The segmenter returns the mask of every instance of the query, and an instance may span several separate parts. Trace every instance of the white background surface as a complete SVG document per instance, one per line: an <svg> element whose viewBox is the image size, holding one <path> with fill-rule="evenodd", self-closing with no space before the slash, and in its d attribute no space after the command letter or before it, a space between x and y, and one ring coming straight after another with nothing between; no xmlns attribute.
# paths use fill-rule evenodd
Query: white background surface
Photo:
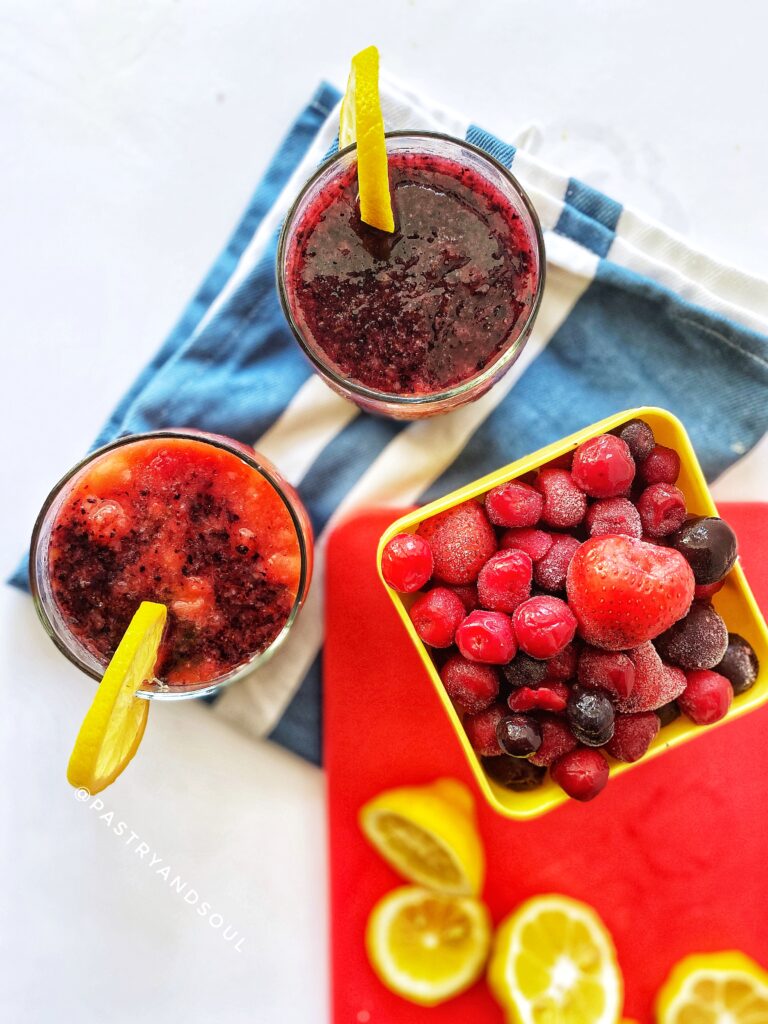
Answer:
<svg viewBox="0 0 768 1024"><path fill-rule="evenodd" d="M285 128L323 75L343 84L349 55L375 40L387 69L503 136L532 121L541 125L540 155L685 234L693 243L757 274L768 275L765 5L661 0L434 2L179 0L0 0L0 189L3 490L0 570L11 570L48 488L86 448L122 391L167 332L239 215ZM103 795L104 803L164 860L245 939L238 954L87 808L76 802L64 779L65 760L92 689L43 637L27 597L1 589L2 875L10 906L2 921L0 996L4 1020L16 1022L147 1022L296 1024L327 1019L323 774L273 746L248 742L196 706L155 706L142 751L128 773ZM718 496L766 498L765 472L756 453L716 488Z"/></svg>

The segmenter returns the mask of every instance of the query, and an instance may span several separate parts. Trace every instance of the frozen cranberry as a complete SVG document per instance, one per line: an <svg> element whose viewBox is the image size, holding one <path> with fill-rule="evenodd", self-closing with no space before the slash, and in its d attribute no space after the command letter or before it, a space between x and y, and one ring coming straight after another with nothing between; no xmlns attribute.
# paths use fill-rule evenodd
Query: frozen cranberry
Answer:
<svg viewBox="0 0 768 1024"><path fill-rule="evenodd" d="M726 651L728 644L728 630L723 620L711 605L698 603L694 603L686 616L657 638L654 643L663 660L685 669L710 669L719 663Z"/></svg>
<svg viewBox="0 0 768 1024"><path fill-rule="evenodd" d="M714 583L702 585L696 584L694 591L694 600L699 600L704 601L709 600L717 593L721 590L724 585L725 580L720 580Z"/></svg>
<svg viewBox="0 0 768 1024"><path fill-rule="evenodd" d="M594 502L589 508L586 515L585 524L591 537L610 534L616 534L629 536L639 539L642 535L642 525L638 510L628 499L621 497L613 497Z"/></svg>
<svg viewBox="0 0 768 1024"><path fill-rule="evenodd" d="M403 593L410 593L420 589L430 580L433 570L433 558L431 548L427 540L415 534L401 533L392 538L386 545L382 554L381 563L382 575L389 586Z"/></svg>
<svg viewBox="0 0 768 1024"><path fill-rule="evenodd" d="M449 587L459 598L462 602L467 613L476 609L479 605L479 600L476 585L469 584L465 585L456 585Z"/></svg>
<svg viewBox="0 0 768 1024"><path fill-rule="evenodd" d="M537 722L530 716L520 714L508 715L501 719L497 725L497 739L503 751L511 757L526 757L537 750L541 744L541 731Z"/></svg>
<svg viewBox="0 0 768 1024"><path fill-rule="evenodd" d="M645 459L651 452L655 445L655 438L652 430L648 424L639 419L631 419L615 432L627 445L636 463Z"/></svg>
<svg viewBox="0 0 768 1024"><path fill-rule="evenodd" d="M432 647L443 648L450 646L454 641L456 629L465 617L465 610L461 601L454 592L444 587L437 587L416 598L409 613L417 633L422 641Z"/></svg>
<svg viewBox="0 0 768 1024"><path fill-rule="evenodd" d="M620 714L615 717L614 735L606 745L607 752L616 759L631 763L638 761L645 755L652 741L660 730L660 719L655 712L650 711L641 713L628 715Z"/></svg>
<svg viewBox="0 0 768 1024"><path fill-rule="evenodd" d="M498 742L496 731L497 724L507 713L503 705L499 703L494 703L487 708L472 714L467 714L463 720L463 725L468 738L474 750L479 754L485 756L500 756L503 752Z"/></svg>
<svg viewBox="0 0 768 1024"><path fill-rule="evenodd" d="M477 584L479 603L483 608L511 613L525 600L530 596L533 567L531 559L525 552L513 549L498 552L491 556L479 573Z"/></svg>
<svg viewBox="0 0 768 1024"><path fill-rule="evenodd" d="M436 580L450 584L463 584L474 583L481 568L496 549L495 533L481 505L470 500L426 520L420 524L417 533L430 543L434 561L433 575Z"/></svg>
<svg viewBox="0 0 768 1024"><path fill-rule="evenodd" d="M577 625L576 618L566 603L558 598L544 595L531 598L519 606L514 615L514 625L516 638L520 649L534 658L546 659L555 657L574 637Z"/></svg>
<svg viewBox="0 0 768 1024"><path fill-rule="evenodd" d="M543 530L532 528L515 528L506 530L502 535L500 545L501 549L516 549L526 552L534 563L544 557L552 546L553 540L551 534Z"/></svg>
<svg viewBox="0 0 768 1024"><path fill-rule="evenodd" d="M635 464L628 446L621 438L610 434L605 434L587 440L578 447L574 454L571 472L574 481L580 489L595 498L608 498L625 494L630 487L635 475Z"/></svg>
<svg viewBox="0 0 768 1024"><path fill-rule="evenodd" d="M552 714L541 714L538 719L542 737L542 743L538 750L530 755L530 761L537 765L548 767L565 754L573 750L578 746L578 742L570 730L567 723L563 717Z"/></svg>
<svg viewBox="0 0 768 1024"><path fill-rule="evenodd" d="M559 653L546 662L546 678L549 680L567 681L575 677L577 668L578 652L575 644L571 642L564 647Z"/></svg>
<svg viewBox="0 0 768 1024"><path fill-rule="evenodd" d="M647 484L663 483L674 484L677 480L680 470L680 459L675 450L656 444L646 458L640 463L638 473L642 480Z"/></svg>
<svg viewBox="0 0 768 1024"><path fill-rule="evenodd" d="M458 654L452 654L445 663L440 672L441 679L448 695L454 703L467 712L476 713L486 709L496 700L499 690L499 680L496 671L490 666L469 661Z"/></svg>
<svg viewBox="0 0 768 1024"><path fill-rule="evenodd" d="M530 657L520 650L511 661L502 667L502 672L508 684L512 687L535 687L545 679L547 672L547 663Z"/></svg>
<svg viewBox="0 0 768 1024"><path fill-rule="evenodd" d="M587 506L586 496L575 483L570 472L564 469L544 468L539 472L535 485L545 499L541 517L542 521L550 526L563 529L575 527L583 520Z"/></svg>
<svg viewBox="0 0 768 1024"><path fill-rule="evenodd" d="M580 546L580 542L573 536L566 534L553 534L550 550L534 565L534 581L541 588L550 591L559 591L565 588L567 572L572 558Z"/></svg>
<svg viewBox="0 0 768 1024"><path fill-rule="evenodd" d="M508 708L514 712L525 712L535 710L555 712L561 712L565 710L568 701L569 689L564 683L553 681L548 681L543 685L536 688L524 687L513 690L507 700Z"/></svg>
<svg viewBox="0 0 768 1024"><path fill-rule="evenodd" d="M629 655L623 652L610 652L586 646L579 659L578 668L578 681L581 686L588 689L600 689L619 699L628 699L634 686L635 676L635 666Z"/></svg>
<svg viewBox="0 0 768 1024"><path fill-rule="evenodd" d="M666 536L675 532L685 521L686 515L685 498L681 491L670 483L654 483L647 487L638 498L637 507L645 533L655 538Z"/></svg>
<svg viewBox="0 0 768 1024"><path fill-rule="evenodd" d="M716 671L730 680L735 695L745 692L753 686L757 679L759 668L758 660L754 650L748 641L743 637L734 633L729 633L727 649L720 663L714 667Z"/></svg>
<svg viewBox="0 0 768 1024"><path fill-rule="evenodd" d="M682 711L696 724L703 725L716 723L725 716L733 700L733 690L729 680L724 676L711 670L695 670L686 673L687 684L684 691L678 698L678 703Z"/></svg>
<svg viewBox="0 0 768 1024"><path fill-rule="evenodd" d="M456 631L456 643L461 653L469 660L483 663L503 665L512 659L517 649L512 621L505 613L478 609L467 616Z"/></svg>
<svg viewBox="0 0 768 1024"><path fill-rule="evenodd" d="M506 788L516 791L528 791L539 787L542 783L546 774L546 769L531 763L528 759L511 757L504 755L493 757L483 757L482 762L483 766L488 775L495 781Z"/></svg>
<svg viewBox="0 0 768 1024"><path fill-rule="evenodd" d="M579 741L588 746L597 747L602 746L610 740L614 730L614 709L610 699L603 691L574 687L569 694L567 709L567 719L570 729Z"/></svg>
<svg viewBox="0 0 768 1024"><path fill-rule="evenodd" d="M700 517L690 518L671 538L672 546L684 556L692 568L696 584L701 585L708 585L722 580L734 565L738 552L737 540L733 531L725 521L717 517Z"/></svg>
<svg viewBox="0 0 768 1024"><path fill-rule="evenodd" d="M531 486L518 480L511 480L489 491L485 497L485 507L489 519L495 526L506 527L533 527L539 522L544 502L542 495Z"/></svg>
<svg viewBox="0 0 768 1024"><path fill-rule="evenodd" d="M606 785L609 775L609 766L607 760L599 750L582 747L578 747L564 755L550 768L553 779L571 798L584 802L591 800L599 794Z"/></svg>

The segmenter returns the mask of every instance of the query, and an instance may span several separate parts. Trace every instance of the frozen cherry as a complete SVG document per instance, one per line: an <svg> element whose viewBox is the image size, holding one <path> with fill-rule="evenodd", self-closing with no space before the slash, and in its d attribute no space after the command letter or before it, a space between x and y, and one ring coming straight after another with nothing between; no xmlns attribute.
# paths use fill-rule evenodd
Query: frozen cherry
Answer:
<svg viewBox="0 0 768 1024"><path fill-rule="evenodd" d="M513 528L503 532L499 546L503 549L518 549L528 554L532 561L536 562L544 557L552 546L553 540L551 533L535 528Z"/></svg>
<svg viewBox="0 0 768 1024"><path fill-rule="evenodd" d="M502 666L502 674L511 688L524 687L534 687L543 681L547 674L547 664L541 660L535 659L521 651L507 664Z"/></svg>
<svg viewBox="0 0 768 1024"><path fill-rule="evenodd" d="M650 711L636 714L620 714L616 716L614 728L614 735L606 745L607 752L616 759L626 762L632 763L641 759L645 754L652 741L660 730L660 719L655 712Z"/></svg>
<svg viewBox="0 0 768 1024"><path fill-rule="evenodd" d="M613 497L594 502L587 511L585 523L590 536L598 536L610 534L617 534L629 536L639 539L642 535L642 525L639 512L633 503L624 497Z"/></svg>
<svg viewBox="0 0 768 1024"><path fill-rule="evenodd" d="M627 445L636 463L646 459L655 446L655 438L652 430L648 424L639 419L632 419L626 423L615 432Z"/></svg>
<svg viewBox="0 0 768 1024"><path fill-rule="evenodd" d="M508 713L501 703L494 703L490 707L472 714L467 714L463 720L463 725L468 738L474 750L479 754L485 756L500 756L503 752L498 743L496 731L497 723Z"/></svg>
<svg viewBox="0 0 768 1024"><path fill-rule="evenodd" d="M484 608L497 611L511 613L530 596L533 567L532 559L525 552L513 549L498 552L491 556L480 571L477 583L477 590L480 605Z"/></svg>
<svg viewBox="0 0 768 1024"><path fill-rule="evenodd" d="M613 705L607 694L601 691L576 687L571 691L567 708L567 719L571 730L578 740L587 746L598 747L607 743L613 735L615 714Z"/></svg>
<svg viewBox="0 0 768 1024"><path fill-rule="evenodd" d="M485 663L502 665L510 661L517 651L517 646L512 621L505 613L478 609L467 616L456 631L455 641L462 655L469 660Z"/></svg>
<svg viewBox="0 0 768 1024"><path fill-rule="evenodd" d="M470 500L423 521L418 528L418 535L426 539L431 546L434 563L434 579L449 584L462 584L474 583L481 568L496 549L496 536L482 506L478 502Z"/></svg>
<svg viewBox="0 0 768 1024"><path fill-rule="evenodd" d="M537 722L531 716L520 714L512 714L504 717L497 723L497 739L503 751L512 757L526 757L539 749L542 741L541 730Z"/></svg>
<svg viewBox="0 0 768 1024"><path fill-rule="evenodd" d="M586 647L579 658L578 669L578 682L583 688L603 690L621 700L626 700L630 695L634 686L635 676L635 665L627 653L605 651L591 647Z"/></svg>
<svg viewBox="0 0 768 1024"><path fill-rule="evenodd" d="M728 643L728 635L727 628L723 620L710 604L694 603L686 616L657 638L654 643L663 660L684 669L711 669L724 657Z"/></svg>
<svg viewBox="0 0 768 1024"><path fill-rule="evenodd" d="M439 673L446 691L453 702L467 712L474 713L487 709L496 699L499 692L499 679L495 670L491 666L470 661L455 652L445 663Z"/></svg>
<svg viewBox="0 0 768 1024"><path fill-rule="evenodd" d="M542 743L538 750L530 756L530 760L535 764L548 767L565 754L578 747L578 742L571 732L565 719L561 716L553 714L541 714L538 718L542 736Z"/></svg>
<svg viewBox="0 0 768 1024"><path fill-rule="evenodd" d="M541 518L543 522L550 526L563 529L577 526L583 520L587 506L587 500L585 495L576 484L570 472L564 469L544 468L539 473L535 483L536 488L543 495L544 503Z"/></svg>
<svg viewBox="0 0 768 1024"><path fill-rule="evenodd" d="M552 680L537 688L523 687L514 689L508 697L507 702L509 709L514 712L543 711L558 713L566 709L569 693L569 689L564 683Z"/></svg>
<svg viewBox="0 0 768 1024"><path fill-rule="evenodd" d="M673 533L684 523L686 515L685 498L681 491L672 484L659 482L650 485L642 493L636 503L644 532L654 538L664 537Z"/></svg>
<svg viewBox="0 0 768 1024"><path fill-rule="evenodd" d="M487 493L485 497L485 507L489 519L495 526L508 527L533 527L538 523L543 508L544 500L541 494L531 486L519 480L512 480L500 485Z"/></svg>
<svg viewBox="0 0 768 1024"><path fill-rule="evenodd" d="M387 584L402 593L410 593L420 589L430 580L433 570L433 557L429 542L424 538L415 534L403 533L395 536L387 543L382 554L381 563L382 574Z"/></svg>
<svg viewBox="0 0 768 1024"><path fill-rule="evenodd" d="M531 763L528 759L512 757L503 755L494 757L483 757L482 762L484 769L493 780L505 787L515 791L526 791L534 789L540 786L544 780L546 769Z"/></svg>
<svg viewBox="0 0 768 1024"><path fill-rule="evenodd" d="M574 453L571 472L574 481L579 488L592 497L597 498L607 498L622 495L628 492L635 475L635 463L628 446L620 437L610 434L605 434L589 439L580 445Z"/></svg>
<svg viewBox="0 0 768 1024"><path fill-rule="evenodd" d="M716 517L706 517L700 516L688 520L671 537L671 545L682 553L692 568L696 584L705 585L720 581L734 565L738 552L737 540L733 531L725 521Z"/></svg>
<svg viewBox="0 0 768 1024"><path fill-rule="evenodd" d="M729 680L724 676L716 672L707 670L696 670L686 673L687 686L677 700L682 711L696 724L702 725L715 723L725 716L733 699L733 691Z"/></svg>
<svg viewBox="0 0 768 1024"><path fill-rule="evenodd" d="M680 470L680 458L674 450L660 445L656 445L639 465L638 475L646 484L663 483L674 484L677 480Z"/></svg>
<svg viewBox="0 0 768 1024"><path fill-rule="evenodd" d="M520 605L515 612L513 619L516 638L520 649L534 658L546 659L555 657L573 640L577 626L577 621L569 606L559 598L547 595L531 597Z"/></svg>
<svg viewBox="0 0 768 1024"><path fill-rule="evenodd" d="M436 587L415 599L409 613L417 633L422 641L432 647L443 648L450 646L454 641L456 630L465 617L466 613L463 603L453 591L445 587Z"/></svg>
<svg viewBox="0 0 768 1024"><path fill-rule="evenodd" d="M606 785L609 775L609 765L603 754L598 750L582 747L578 747L558 759L551 768L551 773L555 782L572 798L584 802L591 800L599 794Z"/></svg>
<svg viewBox="0 0 768 1024"><path fill-rule="evenodd" d="M759 669L758 659L753 648L745 638L735 633L729 633L727 648L721 661L715 667L715 671L728 678L736 695L743 693L750 689L756 681Z"/></svg>
<svg viewBox="0 0 768 1024"><path fill-rule="evenodd" d="M556 591L565 589L567 572L572 558L580 546L579 540L568 534L554 534L548 552L538 561L534 565L534 581L541 588L550 591Z"/></svg>

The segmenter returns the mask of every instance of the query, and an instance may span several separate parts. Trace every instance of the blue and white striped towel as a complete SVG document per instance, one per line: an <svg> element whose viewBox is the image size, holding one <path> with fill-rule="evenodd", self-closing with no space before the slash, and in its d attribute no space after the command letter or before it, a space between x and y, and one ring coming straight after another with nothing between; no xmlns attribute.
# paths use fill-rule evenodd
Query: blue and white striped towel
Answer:
<svg viewBox="0 0 768 1024"><path fill-rule="evenodd" d="M387 129L421 128L443 131L482 146L514 171L535 203L544 229L548 262L547 288L537 323L522 357L502 381L478 402L440 418L409 424L373 418L335 395L312 373L285 324L275 289L275 255L279 226L300 185L335 144L340 92L323 84L288 133L226 247L155 359L145 368L101 432L99 444L118 435L172 425L195 426L253 443L297 485L312 517L317 537L317 571L307 604L282 651L267 666L220 694L213 712L255 735L270 737L319 764L321 707L320 653L323 635L323 555L332 524L356 506L406 504L433 498L614 411L639 404L661 405L675 411L687 425L710 480L750 450L768 429L768 284L715 262L609 197L545 166L524 151L387 80L381 86Z"/></svg>

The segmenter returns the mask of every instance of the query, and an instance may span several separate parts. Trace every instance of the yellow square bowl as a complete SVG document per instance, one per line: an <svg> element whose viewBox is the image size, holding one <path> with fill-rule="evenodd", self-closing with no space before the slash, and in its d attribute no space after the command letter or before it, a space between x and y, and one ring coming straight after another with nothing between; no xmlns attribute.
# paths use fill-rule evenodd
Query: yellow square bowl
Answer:
<svg viewBox="0 0 768 1024"><path fill-rule="evenodd" d="M380 577L420 657L450 721L483 795L498 813L513 819L530 819L549 811L569 799L548 775L538 789L518 792L503 787L486 774L479 758L468 741L459 716L443 686L429 650L418 637L409 616L409 608L417 595L403 595L388 587L381 576L381 556L386 543L398 533L415 532L420 523L467 500L480 497L496 486L538 469L555 459L572 451L589 438L612 431L629 420L640 417L652 428L658 443L674 449L681 458L681 471L677 485L685 495L688 511L693 514L717 516L717 510L689 438L681 422L669 412L660 408L644 407L618 413L506 466L400 518L390 526L381 538L377 556ZM768 631L738 561L712 602L732 632L739 633L748 640L756 652L760 666L758 678L752 689L736 697L723 723L761 706L768 700ZM704 735L712 726L698 726L682 716L661 730L643 760L657 756L693 738ZM644 762L624 763L609 758L611 776L618 775Z"/></svg>

